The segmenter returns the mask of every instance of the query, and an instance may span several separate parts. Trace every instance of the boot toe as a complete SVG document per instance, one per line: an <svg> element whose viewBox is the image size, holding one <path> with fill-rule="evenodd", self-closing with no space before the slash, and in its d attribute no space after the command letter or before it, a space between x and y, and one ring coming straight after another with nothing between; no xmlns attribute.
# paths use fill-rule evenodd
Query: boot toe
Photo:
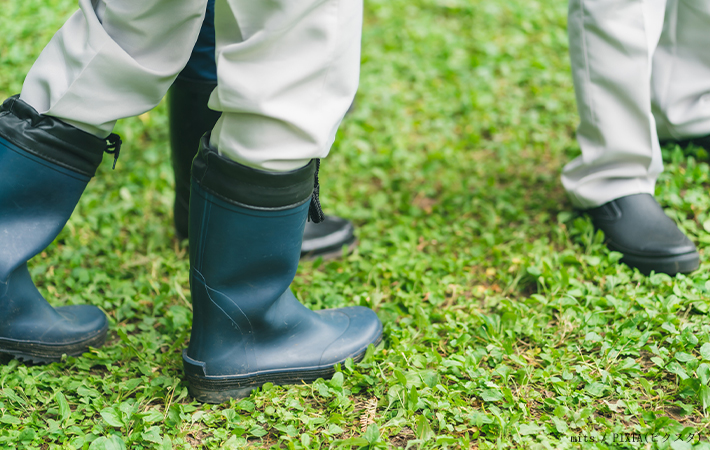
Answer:
<svg viewBox="0 0 710 450"><path fill-rule="evenodd" d="M28 343L46 346L61 347L71 346L94 340L101 335L105 336L108 328L108 322L104 313L98 307L87 305L72 305L55 308L57 315L55 320L47 320L45 316L39 317L30 316L16 319L13 328L8 338Z"/></svg>
<svg viewBox="0 0 710 450"><path fill-rule="evenodd" d="M70 305L56 308L58 314L65 320L54 329L48 330L48 334L52 333L57 341L65 343L81 342L99 335L106 335L108 328L108 320L102 310L97 307L90 305Z"/></svg>
<svg viewBox="0 0 710 450"><path fill-rule="evenodd" d="M73 305L55 308L54 320L41 320L47 317L27 317L13 322L13 329L6 335L0 337L0 353L10 354L22 359L39 363L60 362L62 355L78 356L84 353L91 347L101 347L105 341L108 328L108 322L104 313L97 307L86 305Z"/></svg>
<svg viewBox="0 0 710 450"><path fill-rule="evenodd" d="M374 311L367 308L357 306L338 309L336 311L345 315L348 317L348 324L342 335L328 346L324 351L321 357L320 364L323 365L335 364L344 361L349 358L353 358L357 360L361 359L370 344L378 344L381 340L383 327L381 322Z"/></svg>

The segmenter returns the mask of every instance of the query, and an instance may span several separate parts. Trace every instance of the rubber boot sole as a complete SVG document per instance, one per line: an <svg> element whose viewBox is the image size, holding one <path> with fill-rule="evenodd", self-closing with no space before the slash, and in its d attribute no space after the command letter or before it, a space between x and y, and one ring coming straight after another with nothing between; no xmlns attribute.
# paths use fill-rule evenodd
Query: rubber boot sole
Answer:
<svg viewBox="0 0 710 450"><path fill-rule="evenodd" d="M188 392L196 400L203 403L218 404L225 402L231 399L241 399L249 396L251 392L266 383L270 382L276 385L290 385L304 383L310 383L320 378L327 379L332 377L335 373L335 364L342 364L345 360L331 365L311 368L294 369L287 371L274 371L236 376L220 376L204 377L193 375L185 375L188 382ZM367 349L352 357L355 362L361 361L364 357ZM372 344L376 346L382 341L382 335ZM183 350L183 358L189 358L186 354L187 350Z"/></svg>
<svg viewBox="0 0 710 450"><path fill-rule="evenodd" d="M93 336L81 341L75 343L59 345L48 344L15 340L0 337L0 354L6 354L23 361L35 364L46 364L60 361L64 355L71 356L79 356L88 351L90 347L96 348L100 347L105 343L108 329L108 324L103 329Z"/></svg>
<svg viewBox="0 0 710 450"><path fill-rule="evenodd" d="M631 267L636 268L642 273L647 275L654 271L657 273L664 273L673 276L679 273L689 273L698 269L699 265L699 254L695 252L685 254L666 257L647 257L625 254L621 261Z"/></svg>

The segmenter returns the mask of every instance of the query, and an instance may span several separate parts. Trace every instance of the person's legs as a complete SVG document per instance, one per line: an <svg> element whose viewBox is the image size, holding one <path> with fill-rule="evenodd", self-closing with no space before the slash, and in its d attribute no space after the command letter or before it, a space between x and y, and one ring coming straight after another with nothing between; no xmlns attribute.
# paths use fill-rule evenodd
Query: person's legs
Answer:
<svg viewBox="0 0 710 450"><path fill-rule="evenodd" d="M20 98L41 113L58 119L101 137L107 136L118 119L138 115L155 107L163 97L179 72L186 64L200 28L207 0L126 0L116 1L94 0L79 0L81 10L74 14L47 45L27 75Z"/></svg>
<svg viewBox="0 0 710 450"><path fill-rule="evenodd" d="M200 34L189 61L168 92L169 104L171 158L174 171L176 191L174 207L174 220L177 236L180 240L188 238L188 219L190 184L190 167L198 148L200 137L213 128L220 117L219 113L208 108L207 104L211 93L217 86L217 74L215 58L214 0L209 0ZM322 223L307 222L305 227L301 252L301 258L336 257L342 255L342 249L344 245L350 250L354 249L356 242L353 224L344 218L326 215Z"/></svg>
<svg viewBox="0 0 710 450"><path fill-rule="evenodd" d="M710 149L710 53L706 50L710 40L708 33L710 26L710 3L702 0L669 0L668 3L663 33L653 59L652 93L653 109L659 136L662 141L688 142L693 140Z"/></svg>
<svg viewBox="0 0 710 450"><path fill-rule="evenodd" d="M194 316L190 347L182 354L191 394L200 401L217 402L244 395L266 382L280 384L297 383L331 375L335 365L349 358L362 358L369 345L381 340L382 326L375 313L362 306L314 312L302 306L288 288L296 272L304 227L309 215L315 222L322 218L316 195L319 158L327 155L337 127L353 99L357 86L362 1L358 0L282 0L259 4L243 0L216 0L217 73L219 83L210 100L210 107L223 113L212 134L202 138L200 150L193 163L190 208L191 286Z"/></svg>
<svg viewBox="0 0 710 450"><path fill-rule="evenodd" d="M661 32L665 13L665 0L570 0L568 25L572 71L580 120L577 136L583 154L565 166L561 180L575 207L583 209L596 207L622 196L643 193L653 194L656 180L663 168L654 119L651 112L650 85L653 54Z"/></svg>
<svg viewBox="0 0 710 450"><path fill-rule="evenodd" d="M568 22L572 71L581 122L577 135L583 154L565 166L561 180L575 207L586 211L591 215L595 225L604 231L609 247L625 254L624 262L645 272L653 270L672 273L693 271L699 265L698 255L694 246L665 214L653 198L656 180L663 168L655 121L651 108L651 77L653 56L662 31L667 0L570 0Z"/></svg>
<svg viewBox="0 0 710 450"><path fill-rule="evenodd" d="M206 0L131 0L111 2L80 0L81 10L70 19L45 48L27 76L20 99L13 97L5 102L0 113L0 352L39 362L58 361L62 354L78 355L84 352L88 346L100 346L105 339L107 328L106 316L97 308L89 306L52 308L36 289L27 270L27 261L42 251L60 232L101 161L104 151L118 153L121 144L118 136L110 134L116 120L148 110L157 104L188 58L197 36ZM165 23L166 16L175 23Z"/></svg>
<svg viewBox="0 0 710 450"><path fill-rule="evenodd" d="M359 79L360 38L362 23L361 0L323 0L255 2L217 0L215 6L216 51L218 86L210 98L209 108L222 113L211 136L211 145L218 149L221 155L247 166L269 171L287 171L302 167L312 159L327 156L339 125L354 97Z"/></svg>

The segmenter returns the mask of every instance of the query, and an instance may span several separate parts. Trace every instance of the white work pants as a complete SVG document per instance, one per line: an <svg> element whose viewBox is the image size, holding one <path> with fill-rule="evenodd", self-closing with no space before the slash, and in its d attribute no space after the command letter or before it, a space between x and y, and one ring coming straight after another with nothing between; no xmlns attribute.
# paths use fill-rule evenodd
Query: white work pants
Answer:
<svg viewBox="0 0 710 450"><path fill-rule="evenodd" d="M653 194L656 181L663 168L658 139L680 139L710 135L710 0L570 0L568 25L572 71L581 122L576 136L583 154L564 167L562 182L575 206L583 209L595 207L624 196L641 193Z"/></svg>
<svg viewBox="0 0 710 450"><path fill-rule="evenodd" d="M221 154L247 166L274 171L288 171L304 166L310 159L326 157L338 127L354 97L358 85L363 0L217 0L215 6L216 55L218 84L210 99L209 107L223 113L212 134L211 142ZM118 119L141 114L157 105L187 61L195 44L208 0L79 0L80 9L52 39L29 72L20 97L40 112L58 118L99 136L108 136Z"/></svg>

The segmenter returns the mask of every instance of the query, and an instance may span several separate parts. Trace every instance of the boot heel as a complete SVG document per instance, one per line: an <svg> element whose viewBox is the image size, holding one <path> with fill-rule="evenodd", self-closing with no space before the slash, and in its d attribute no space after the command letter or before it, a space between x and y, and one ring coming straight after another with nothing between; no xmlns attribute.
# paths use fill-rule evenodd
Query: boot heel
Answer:
<svg viewBox="0 0 710 450"><path fill-rule="evenodd" d="M188 383L188 390L191 396L200 402L207 403L218 404L227 401L232 398L239 399L248 397L253 390L261 386L264 382L258 383L257 377L251 377L247 376L242 378L226 377L221 379L218 377L207 377L205 373L206 363L197 361L187 355L187 350L183 350L183 363L184 369Z"/></svg>

